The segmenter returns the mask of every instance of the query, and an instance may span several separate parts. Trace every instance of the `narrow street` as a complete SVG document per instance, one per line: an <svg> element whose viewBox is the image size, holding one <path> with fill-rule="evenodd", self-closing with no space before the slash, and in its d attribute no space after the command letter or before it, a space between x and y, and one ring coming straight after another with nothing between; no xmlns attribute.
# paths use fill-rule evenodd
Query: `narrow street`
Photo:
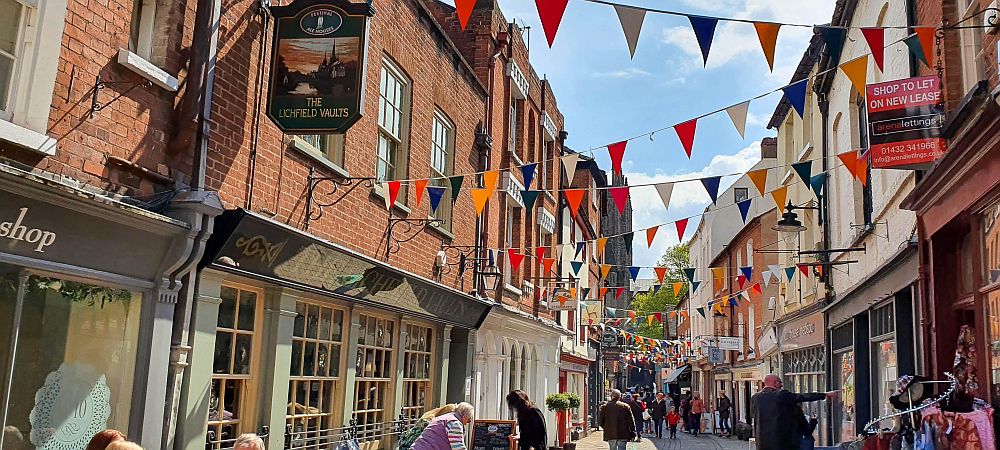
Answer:
<svg viewBox="0 0 1000 450"><path fill-rule="evenodd" d="M741 441L734 438L723 438L706 434L698 437L694 437L686 433L678 432L678 439L657 439L644 436L640 443L629 443L628 450L671 450L675 449L694 450L744 450L749 448L749 444L745 441ZM603 440L603 431L595 431L577 443L577 450L608 450L608 445Z"/></svg>

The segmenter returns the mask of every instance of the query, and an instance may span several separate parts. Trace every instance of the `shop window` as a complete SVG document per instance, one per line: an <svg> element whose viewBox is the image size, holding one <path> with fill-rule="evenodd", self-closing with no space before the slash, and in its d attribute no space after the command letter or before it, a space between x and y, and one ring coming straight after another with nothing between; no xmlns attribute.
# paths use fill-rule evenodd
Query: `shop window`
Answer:
<svg viewBox="0 0 1000 450"><path fill-rule="evenodd" d="M453 175L454 157L455 128L451 121L441 112L436 110L433 116L432 125L431 168L431 183L435 186L444 187L450 190L448 177ZM444 229L451 230L451 210L452 206L450 201L439 202L437 210L431 213L431 217L445 221L439 227Z"/></svg>
<svg viewBox="0 0 1000 450"><path fill-rule="evenodd" d="M856 410L855 389L856 383L854 350L845 350L834 353L833 362L833 386L839 386L841 393L833 409L833 421L835 441L840 442L853 440L856 435ZM850 326L846 328L853 330Z"/></svg>
<svg viewBox="0 0 1000 450"><path fill-rule="evenodd" d="M432 373L431 366L433 359L434 332L432 328L413 324L405 325L406 335L404 347L403 398L402 413L407 419L414 420L422 416L425 411L428 398L432 393Z"/></svg>
<svg viewBox="0 0 1000 450"><path fill-rule="evenodd" d="M994 408L1000 407L1000 289L994 289L987 294L987 321L989 333L988 340L989 376L991 403Z"/></svg>
<svg viewBox="0 0 1000 450"><path fill-rule="evenodd" d="M130 291L28 274L16 267L0 264L0 369L5 380L11 380L13 389L0 388L0 402L6 406L2 447L6 449L49 448L83 449L95 434L107 428L129 431L129 417L132 405L134 373L142 304L141 294ZM10 353L16 331L16 345Z"/></svg>
<svg viewBox="0 0 1000 450"><path fill-rule="evenodd" d="M340 381L340 367L345 311L320 304L296 301L296 314L293 330L290 369L290 377L286 421L293 433L293 447L317 445L321 442L316 439L323 435L322 431L338 427L337 413L343 410L342 405L337 403L337 394L342 388Z"/></svg>
<svg viewBox="0 0 1000 450"><path fill-rule="evenodd" d="M409 80L397 66L387 59L383 59L379 97L379 108L378 117L379 135L377 153L376 177L380 180L397 180L403 178L406 172L405 168L408 152L408 133L411 84ZM405 202L406 196L401 194L400 198Z"/></svg>
<svg viewBox="0 0 1000 450"><path fill-rule="evenodd" d="M1000 283L1000 201L985 209L982 215L982 224L983 236L981 253L984 262L983 267L983 275L984 284L988 286Z"/></svg>
<svg viewBox="0 0 1000 450"><path fill-rule="evenodd" d="M20 38L25 7L16 0L0 0L0 119L9 119L11 103L10 99L13 90L15 69L19 62L18 45Z"/></svg>
<svg viewBox="0 0 1000 450"><path fill-rule="evenodd" d="M747 200L749 197L749 192L748 188L734 188L734 202L738 203Z"/></svg>
<svg viewBox="0 0 1000 450"><path fill-rule="evenodd" d="M231 447L234 439L241 433L254 431L253 424L248 420L251 413L249 397L252 393L253 370L254 340L259 299L262 295L257 291L223 285L220 296L222 301L220 306L216 334L211 395L209 402L208 439L212 448Z"/></svg>
<svg viewBox="0 0 1000 450"><path fill-rule="evenodd" d="M969 20L963 23L963 27L959 31L962 85L962 92L968 92L981 80L985 78L984 63L986 59L983 42L984 32L983 18L988 15L981 14L980 0L958 0L956 4L959 16L955 22L968 18Z"/></svg>
<svg viewBox="0 0 1000 450"><path fill-rule="evenodd" d="M393 321L379 317L364 315L359 316L360 329L358 340L354 411L353 416L357 423L360 441L370 441L379 439L383 433L383 429L392 418L386 415L386 411L393 396L391 379L393 375L393 342L396 329Z"/></svg>
<svg viewBox="0 0 1000 450"><path fill-rule="evenodd" d="M895 393L895 383L898 377L897 351L895 339L872 342L873 367L876 371L877 383L873 390L873 405L875 409L874 413L876 417L888 415L895 412L895 408L889 403L888 398ZM880 429L893 427L892 419L883 421L879 425Z"/></svg>
<svg viewBox="0 0 1000 450"><path fill-rule="evenodd" d="M345 134L315 134L313 135L297 135L292 138L292 144L296 147L311 155L322 157L337 166L343 168L345 165L344 157L345 151Z"/></svg>

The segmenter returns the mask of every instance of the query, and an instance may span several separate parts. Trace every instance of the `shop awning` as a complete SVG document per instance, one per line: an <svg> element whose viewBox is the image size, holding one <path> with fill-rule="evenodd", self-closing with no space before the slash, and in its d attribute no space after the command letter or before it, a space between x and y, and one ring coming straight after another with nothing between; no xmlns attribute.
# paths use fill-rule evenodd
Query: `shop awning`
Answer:
<svg viewBox="0 0 1000 450"><path fill-rule="evenodd" d="M441 323L472 329L480 326L492 307L492 303L391 266L288 226L245 210L238 209L226 211L216 219L214 231L208 243L200 267L207 267L304 291L397 312L411 314Z"/></svg>
<svg viewBox="0 0 1000 450"><path fill-rule="evenodd" d="M691 371L691 367L688 363L684 365L679 367L672 372L663 382L668 384L672 383L676 383L678 378L684 373Z"/></svg>
<svg viewBox="0 0 1000 450"><path fill-rule="evenodd" d="M908 287L916 281L918 273L918 259L915 245L911 244L903 247L887 260L876 273L853 288L837 296L833 302L824 309L827 315L827 327L832 329L870 308L875 303Z"/></svg>

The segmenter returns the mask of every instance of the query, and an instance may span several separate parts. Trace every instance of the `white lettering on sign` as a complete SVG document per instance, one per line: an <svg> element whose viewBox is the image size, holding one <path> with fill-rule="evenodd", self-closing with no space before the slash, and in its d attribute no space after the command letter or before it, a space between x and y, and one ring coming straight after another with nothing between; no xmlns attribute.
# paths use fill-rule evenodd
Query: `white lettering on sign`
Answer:
<svg viewBox="0 0 1000 450"><path fill-rule="evenodd" d="M11 222L0 222L0 238L6 238L15 241L21 241L35 246L34 252L44 252L44 249L54 243L57 237L55 232L35 228L31 228L23 224L28 211L27 207L19 209L19 214L16 220Z"/></svg>

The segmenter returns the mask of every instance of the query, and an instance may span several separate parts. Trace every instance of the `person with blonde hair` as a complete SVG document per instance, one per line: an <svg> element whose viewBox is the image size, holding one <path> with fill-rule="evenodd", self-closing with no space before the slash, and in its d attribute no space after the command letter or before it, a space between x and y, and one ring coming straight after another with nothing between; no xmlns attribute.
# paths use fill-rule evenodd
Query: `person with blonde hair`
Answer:
<svg viewBox="0 0 1000 450"><path fill-rule="evenodd" d="M120 431L112 429L106 429L94 435L87 445L86 450L106 450L110 444L120 441L127 441L126 435Z"/></svg>
<svg viewBox="0 0 1000 450"><path fill-rule="evenodd" d="M409 450L413 444L419 437L430 422L435 418L453 412L457 404L446 404L428 411L416 420L414 424L401 434L396 447L397 450Z"/></svg>
<svg viewBox="0 0 1000 450"><path fill-rule="evenodd" d="M471 404L463 402L456 405L454 411L437 417L430 422L411 447L412 450L467 450L465 443L465 431L464 426L473 420L474 409Z"/></svg>
<svg viewBox="0 0 1000 450"><path fill-rule="evenodd" d="M255 433L245 433L238 436L234 443L234 450L265 450L264 440Z"/></svg>

